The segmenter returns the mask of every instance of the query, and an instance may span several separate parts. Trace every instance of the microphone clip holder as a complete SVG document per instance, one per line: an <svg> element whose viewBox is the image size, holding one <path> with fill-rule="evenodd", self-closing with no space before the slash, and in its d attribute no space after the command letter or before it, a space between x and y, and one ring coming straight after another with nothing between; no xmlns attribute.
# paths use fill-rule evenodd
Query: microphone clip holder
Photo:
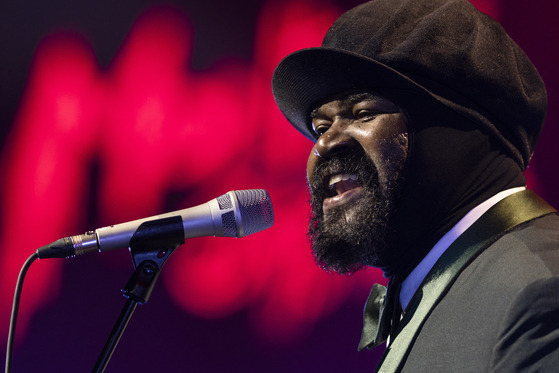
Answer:
<svg viewBox="0 0 559 373"><path fill-rule="evenodd" d="M148 301L161 270L164 264L177 247L185 243L183 223L180 216L167 218L144 222L140 225L130 241L130 250L135 270L122 291L127 300L95 365L93 372L103 372L107 365L137 305L143 305Z"/></svg>

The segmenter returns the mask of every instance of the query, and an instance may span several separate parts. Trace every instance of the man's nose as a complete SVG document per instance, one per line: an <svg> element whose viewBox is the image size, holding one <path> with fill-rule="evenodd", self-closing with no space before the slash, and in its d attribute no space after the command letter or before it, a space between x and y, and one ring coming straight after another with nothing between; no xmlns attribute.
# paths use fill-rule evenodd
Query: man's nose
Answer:
<svg viewBox="0 0 559 373"><path fill-rule="evenodd" d="M351 135L348 130L349 124L344 120L335 120L325 133L320 136L316 144L316 150L319 156L323 158L330 158L348 153L352 151L356 144L356 140Z"/></svg>

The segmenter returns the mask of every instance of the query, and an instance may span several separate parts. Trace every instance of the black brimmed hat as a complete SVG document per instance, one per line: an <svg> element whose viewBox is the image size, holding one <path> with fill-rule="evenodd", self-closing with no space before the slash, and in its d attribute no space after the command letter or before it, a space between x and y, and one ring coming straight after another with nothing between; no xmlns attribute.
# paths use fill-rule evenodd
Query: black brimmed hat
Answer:
<svg viewBox="0 0 559 373"><path fill-rule="evenodd" d="M367 89L377 91L407 109L417 104L418 96L440 103L484 127L501 142L523 168L527 166L543 125L547 104L547 96L544 84L536 69L525 54L496 21L479 11L466 0L376 0L361 5L343 14L327 32L321 47L304 49L293 53L280 62L273 75L272 86L274 97L281 111L292 125L311 140L317 141L310 127L310 114L317 104L328 97L348 90Z"/></svg>

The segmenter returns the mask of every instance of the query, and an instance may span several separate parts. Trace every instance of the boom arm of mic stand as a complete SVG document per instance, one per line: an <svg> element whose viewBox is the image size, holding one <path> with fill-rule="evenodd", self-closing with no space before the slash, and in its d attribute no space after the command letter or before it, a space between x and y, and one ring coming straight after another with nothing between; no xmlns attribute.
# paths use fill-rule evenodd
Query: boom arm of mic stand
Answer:
<svg viewBox="0 0 559 373"><path fill-rule="evenodd" d="M124 306L92 371L100 373L104 371L138 303L142 305L147 302L163 265L175 249L185 242L182 218L178 216L169 218L145 222L141 225L133 236L130 243L130 251L135 268L134 272L123 290L123 294L127 299Z"/></svg>

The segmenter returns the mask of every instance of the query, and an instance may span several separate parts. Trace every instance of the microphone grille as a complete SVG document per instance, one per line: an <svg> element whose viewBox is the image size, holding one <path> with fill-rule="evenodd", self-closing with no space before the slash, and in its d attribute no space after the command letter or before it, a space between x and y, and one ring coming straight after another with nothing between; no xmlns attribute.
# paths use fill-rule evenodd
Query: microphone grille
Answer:
<svg viewBox="0 0 559 373"><path fill-rule="evenodd" d="M234 211L229 211L222 214L221 217L223 232L223 237L237 237L238 235L235 213ZM216 198L218 205L220 210L227 210L233 208L233 203L231 199L230 192Z"/></svg>
<svg viewBox="0 0 559 373"><path fill-rule="evenodd" d="M236 237L237 235L237 226L234 211L230 211L225 213L221 215L223 231L223 236L228 237Z"/></svg>
<svg viewBox="0 0 559 373"><path fill-rule="evenodd" d="M225 194L217 198L218 205L220 209L221 210L228 209L232 208L232 202L230 197L229 194Z"/></svg>
<svg viewBox="0 0 559 373"><path fill-rule="evenodd" d="M237 237L243 237L254 233L259 232L272 226L274 222L274 218L273 209L270 197L267 191L263 189L253 189L249 190L244 190L234 191L236 197L238 202L239 210L241 216L242 226L238 233Z"/></svg>

